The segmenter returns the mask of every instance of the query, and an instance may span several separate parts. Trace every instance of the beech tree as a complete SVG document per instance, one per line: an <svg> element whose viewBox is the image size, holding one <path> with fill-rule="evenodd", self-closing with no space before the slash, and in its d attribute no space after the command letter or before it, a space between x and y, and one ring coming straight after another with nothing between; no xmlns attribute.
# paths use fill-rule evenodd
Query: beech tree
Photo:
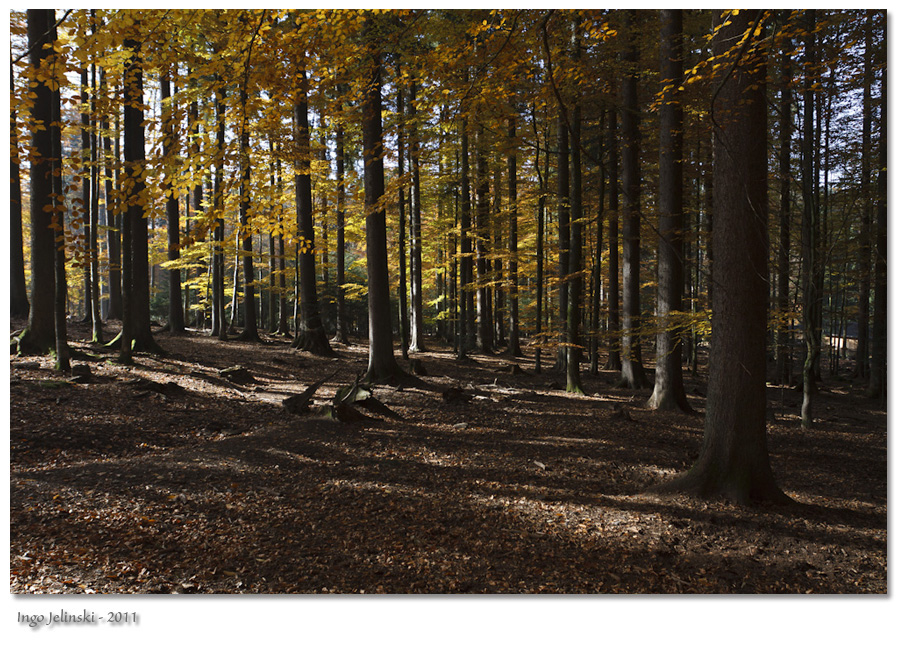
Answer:
<svg viewBox="0 0 900 646"><path fill-rule="evenodd" d="M301 61L297 73L298 86L296 90L294 109L294 136L297 153L295 171L295 183L298 233L303 247L300 256L300 317L298 334L291 346L316 354L328 356L333 354L321 318L317 287L315 255L315 233L314 229L310 156L310 142L308 108L308 83L305 61Z"/></svg>
<svg viewBox="0 0 900 646"><path fill-rule="evenodd" d="M50 126L53 116L52 110L54 74L52 69L53 57L51 28L56 22L54 10L33 10L27 11L29 71L36 83L30 117L33 123L31 140L32 152L29 175L30 185L31 303L27 327L18 339L18 353L23 354L45 354L56 347L54 320L54 298L56 277L54 271L56 245L53 224L55 203L53 197L53 146Z"/></svg>
<svg viewBox="0 0 900 646"><path fill-rule="evenodd" d="M123 137L125 202L126 208L123 219L123 308L120 362L132 363L132 350L159 353L163 352L151 334L150 305L149 256L148 224L145 215L148 197L145 176L145 154L144 97L141 43L136 32L140 26L140 22L132 20L131 33L125 38L123 46L128 55L123 77L124 97Z"/></svg>
<svg viewBox="0 0 900 646"><path fill-rule="evenodd" d="M368 282L369 360L364 379L368 382L381 382L396 379L403 374L393 354L393 339L391 327L386 218L386 213L382 199L384 195L384 176L382 118L382 71L381 54L376 40L374 19L367 16L364 29L366 64L363 80L362 127L366 224L366 262Z"/></svg>
<svg viewBox="0 0 900 646"><path fill-rule="evenodd" d="M10 141L12 151L10 165L10 266L11 286L10 290L11 304L10 316L14 318L27 318L29 313L29 306L25 274L24 251L24 242L22 228L22 200L20 170L18 148L18 135L17 112L16 108L13 104L10 111ZM13 66L11 61L10 66L10 83L11 97L15 92Z"/></svg>

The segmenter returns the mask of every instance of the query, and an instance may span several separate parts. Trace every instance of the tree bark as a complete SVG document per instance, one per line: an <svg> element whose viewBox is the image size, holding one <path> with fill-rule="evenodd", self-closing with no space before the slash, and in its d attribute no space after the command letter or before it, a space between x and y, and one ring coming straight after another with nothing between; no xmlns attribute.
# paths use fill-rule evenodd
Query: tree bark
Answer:
<svg viewBox="0 0 900 646"><path fill-rule="evenodd" d="M257 320L257 306L254 267L253 262L253 233L249 218L251 191L251 177L250 138L247 111L248 93L243 86L239 91L239 99L241 111L241 120L239 138L240 177L239 196L239 228L237 235L240 242L244 290L241 304L244 316L244 326L239 338L244 341L260 342Z"/></svg>
<svg viewBox="0 0 900 646"><path fill-rule="evenodd" d="M622 367L620 386L636 389L650 386L642 362L641 344L642 322L640 296L640 141L639 122L640 116L637 89L638 63L636 12L630 9L626 13L626 29L629 41L624 54L625 74L622 84L623 112L622 116L623 144L622 158L623 168L622 184L625 203L625 216L623 224L623 305Z"/></svg>
<svg viewBox="0 0 900 646"><path fill-rule="evenodd" d="M662 10L660 14L660 63L662 94L660 109L660 133L659 184L660 200L658 270L656 363L654 389L648 402L649 409L691 411L684 388L682 369L682 330L677 317L682 313L684 283L683 142L683 112L679 88L683 79L682 46L682 16L680 10Z"/></svg>
<svg viewBox="0 0 900 646"><path fill-rule="evenodd" d="M873 114L871 89L872 85L872 59L873 55L872 30L872 10L867 13L865 35L862 123L860 187L862 205L860 226L858 238L858 266L859 278L857 332L857 347L855 359L855 375L864 380L869 377L869 357L870 353L869 340L871 288L872 240L871 157L871 135Z"/></svg>
<svg viewBox="0 0 900 646"><path fill-rule="evenodd" d="M620 304L619 294L620 284L619 249L619 170L617 120L618 115L615 107L609 109L608 147L609 161L609 223L608 244L608 323L607 327L608 349L608 357L605 368L614 371L622 371L621 348Z"/></svg>
<svg viewBox="0 0 900 646"><path fill-rule="evenodd" d="M303 248L300 254L300 317L298 333L291 346L321 356L333 356L334 352L331 348L322 322L317 292L317 279L315 255L315 238L311 184L310 141L308 111L308 83L304 61L297 72L298 84L294 106L294 137L297 148L297 162L295 168L295 191L298 232Z"/></svg>
<svg viewBox="0 0 900 646"><path fill-rule="evenodd" d="M477 127L476 150L476 184L475 188L476 198L475 221L474 225L476 270L476 305L477 319L476 342L479 352L492 355L494 348L491 309L489 300L487 246L489 231L488 223L489 213L488 194L489 186L486 151L486 132L483 123L479 122Z"/></svg>
<svg viewBox="0 0 900 646"><path fill-rule="evenodd" d="M568 288L570 232L570 177L569 154L569 132L562 106L558 106L557 125L557 212L559 241L558 264L558 276L559 282L558 293L559 311L558 315L559 329L559 342L555 367L565 373L567 357L565 342L566 340L569 292Z"/></svg>
<svg viewBox="0 0 900 646"><path fill-rule="evenodd" d="M459 341L457 351L458 359L465 359L474 338L474 323L475 319L474 298L472 287L473 272L472 259L471 202L469 171L469 153L468 118L462 117L460 124L460 198L460 258L459 262L460 278L459 296L460 312L458 327L458 335Z"/></svg>
<svg viewBox="0 0 900 646"><path fill-rule="evenodd" d="M55 279L54 284L54 318L56 359L55 364L56 369L65 372L70 372L70 355L67 340L67 317L68 291L66 271L65 215L66 210L63 187L63 165L61 99L59 85L51 93L51 110L50 133L52 152L52 178L53 194L52 198L53 222L52 226L57 235L54 258ZM54 10L49 10L51 23L49 42L55 43L57 39L57 30ZM50 60L52 68L60 63L54 55ZM53 77L58 75L54 70Z"/></svg>
<svg viewBox="0 0 900 646"><path fill-rule="evenodd" d="M335 335L332 342L348 345L347 320L344 289L345 279L345 240L346 194L345 140L344 127L340 119L344 116L340 114L336 127L336 160L335 158L337 185L336 228L336 310Z"/></svg>
<svg viewBox="0 0 900 646"><path fill-rule="evenodd" d="M571 166L569 199L570 203L569 241L568 248L567 289L568 293L566 319L566 392L584 394L580 371L582 352L580 328L582 317L583 275L583 207L581 151L581 103L576 97L570 117L571 136L570 159ZM572 43L575 59L580 58L580 39L575 35Z"/></svg>
<svg viewBox="0 0 900 646"><path fill-rule="evenodd" d="M169 176L175 173L175 163L173 157L177 154L178 146L175 120L173 116L174 108L166 104L171 100L170 77L165 73L160 80L164 114L163 119L163 155L167 165L164 191L166 197L167 235L168 248L167 257L170 262L177 262L180 257L180 229L179 202L174 192L173 182ZM170 268L168 289L169 301L169 331L173 334L181 334L185 332L184 310L182 302L181 270L177 268Z"/></svg>
<svg viewBox="0 0 900 646"><path fill-rule="evenodd" d="M115 177L115 187L119 185L120 167L119 119L117 114L112 128L115 138L114 146L108 134L103 135L104 172L105 222L107 229L108 277L109 287L109 305L106 313L107 319L122 319L122 257L121 230L122 220L120 199L113 187ZM101 68L100 79L101 94L106 100L106 72ZM101 129L107 134L111 126L105 117L101 122Z"/></svg>
<svg viewBox="0 0 900 646"><path fill-rule="evenodd" d="M221 340L228 340L228 328L225 317L225 263L224 254L225 232L224 209L224 173L226 138L226 89L217 76L218 83L214 96L214 108L216 123L216 156L213 186L213 212L214 210L212 269L212 296L213 306L211 335Z"/></svg>
<svg viewBox="0 0 900 646"><path fill-rule="evenodd" d="M143 118L143 93L141 44L134 36L125 39L124 47L129 53L124 72L124 162L127 210L123 217L129 219L130 231L130 246L123 244L123 255L130 255L131 273L131 289L126 289L123 281L123 300L127 302L130 314L128 343L133 344L133 348L125 348L126 340L123 335L122 358L129 362L131 350L158 353L163 353L152 336L150 324L149 239L145 207L147 193L144 179L145 163L145 142ZM123 331L126 324L123 317Z"/></svg>
<svg viewBox="0 0 900 646"><path fill-rule="evenodd" d="M790 360L790 343L793 335L786 325L786 317L789 312L790 298L791 196L791 174L792 94L790 86L792 70L791 58L789 52L791 48L791 39L782 44L781 77L779 120L779 174L780 190L779 215L778 280L777 303L779 318L777 338L776 371L777 383L788 386L792 379L792 368Z"/></svg>
<svg viewBox="0 0 900 646"><path fill-rule="evenodd" d="M369 330L369 360L364 380L370 383L396 380L404 375L393 354L387 244L386 213L382 200L384 193L384 178L382 126L382 86L381 55L376 41L371 37L372 19L368 17L364 30L369 38L369 66L362 106L362 130L364 157L364 180L366 227L366 261L368 282Z"/></svg>
<svg viewBox="0 0 900 646"><path fill-rule="evenodd" d="M717 258L713 268L714 294L707 408L703 442L698 460L688 472L650 490L659 493L686 493L704 498L723 497L738 503L790 501L774 481L766 441L766 345L768 292L767 277L768 245L767 234L766 79L765 50L758 46L760 38L754 31L754 11L740 11L716 31L714 53L723 57L746 33L747 45L739 50L739 61L726 60L724 76L716 81L712 108L715 148L715 209L717 220L712 242Z"/></svg>
<svg viewBox="0 0 900 646"><path fill-rule="evenodd" d="M508 332L509 342L509 354L514 357L523 356L520 342L518 272L518 217L516 127L516 115L512 114L508 119L508 130L509 148L507 156L508 190L508 243L509 259L508 263L509 307L509 328Z"/></svg>
<svg viewBox="0 0 900 646"><path fill-rule="evenodd" d="M409 201L405 173L405 158L406 154L405 139L405 129L403 121L405 106L403 87L398 84L397 99L398 128L397 133L397 174L399 183L398 196L398 242L397 246L399 278L398 291L400 344L401 354L404 359L408 358L410 331L410 324L408 298L407 255L407 232L406 205ZM397 62L396 70L398 79L402 76Z"/></svg>
<svg viewBox="0 0 900 646"><path fill-rule="evenodd" d="M888 251L887 224L887 167L888 163L887 142L888 114L887 95L888 78L885 65L881 83L880 112L881 129L878 147L879 170L877 177L877 189L875 266L874 321L868 391L867 396L880 398L886 408L887 386L888 330L887 283L888 279L887 256ZM882 18L883 30L887 31L887 16L884 10L879 12ZM881 54L882 63L886 63L886 54ZM885 52L886 42L880 51Z"/></svg>
<svg viewBox="0 0 900 646"><path fill-rule="evenodd" d="M53 116L51 108L53 93L47 83L41 81L33 89L36 96L31 109L31 118L37 127L32 130L31 143L33 151L30 167L30 179L31 303L27 327L18 339L18 353L23 354L46 354L55 348L54 302L55 284L55 234L53 230L53 148L50 126ZM47 45L52 43L50 30L55 21L54 10L28 9L27 22L30 66L37 71L49 65L52 51Z"/></svg>
<svg viewBox="0 0 900 646"><path fill-rule="evenodd" d="M819 359L821 340L821 329L818 323L817 309L821 299L818 277L820 245L819 235L818 182L814 160L818 153L818 148L814 143L815 126L814 121L814 68L817 63L815 27L816 19L816 10L807 10L805 14L807 34L804 45L804 61L806 68L804 79L804 112L802 158L803 210L801 224L801 274L803 334L806 352L803 370L803 399L801 407L801 425L805 428L811 428L813 421L813 401L817 388L815 382L815 369Z"/></svg>
<svg viewBox="0 0 900 646"><path fill-rule="evenodd" d="M422 264L421 220L422 206L420 172L420 145L417 124L416 85L414 81L410 86L409 114L410 120L410 160L412 175L412 197L410 219L410 322L409 352L422 352L426 350L424 339Z"/></svg>
<svg viewBox="0 0 900 646"><path fill-rule="evenodd" d="M10 244L10 274L11 318L17 318L28 319L30 306L28 299L24 259L24 239L22 225L22 199L18 148L17 115L16 110L11 109L10 115L10 143L12 152L10 166L10 223L11 227ZM12 95L15 91L14 76L12 61L10 61L10 90Z"/></svg>

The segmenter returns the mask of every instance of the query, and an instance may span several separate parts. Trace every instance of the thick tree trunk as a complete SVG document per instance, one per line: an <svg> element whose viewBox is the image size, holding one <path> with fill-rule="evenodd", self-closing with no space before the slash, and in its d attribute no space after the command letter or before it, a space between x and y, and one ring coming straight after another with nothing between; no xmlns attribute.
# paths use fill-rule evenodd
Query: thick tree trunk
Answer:
<svg viewBox="0 0 900 646"><path fill-rule="evenodd" d="M253 233L249 218L251 191L250 139L248 126L247 107L248 96L246 90L242 88L238 94L241 107L241 125L239 138L240 154L239 222L239 229L237 236L240 241L241 255L241 263L243 271L243 291L242 306L244 318L242 334L238 337L242 340L258 342L260 338L258 332L255 278L253 262Z"/></svg>
<svg viewBox="0 0 900 646"><path fill-rule="evenodd" d="M127 210L123 218L129 218L130 230L130 247L123 244L123 256L130 255L131 271L131 289L126 289L123 278L123 299L130 302L130 341L136 351L163 353L152 336L150 314L149 244L148 227L144 206L146 188L144 179L145 163L145 142L143 118L143 93L141 43L133 38L126 38L124 46L129 53L124 74L124 169L128 178L126 196ZM126 360L130 360L131 347L126 350L124 336L122 349ZM123 330L125 324L123 315Z"/></svg>
<svg viewBox="0 0 900 646"><path fill-rule="evenodd" d="M298 233L303 247L299 257L300 269L300 317L298 333L291 346L321 356L334 356L327 338L321 317L317 292L317 279L315 255L315 237L311 183L310 144L308 109L308 83L305 65L301 65L297 75L299 83L294 106L294 137L297 149L297 160L295 173L295 192Z"/></svg>
<svg viewBox="0 0 900 646"><path fill-rule="evenodd" d="M661 14L660 57L661 82L663 95L659 111L660 117L659 230L657 319L659 328L657 334L655 380L654 389L648 403L650 409L691 411L684 389L682 370L682 331L677 316L682 313L684 282L683 232L684 226L683 199L683 115L680 92L676 89L681 85L683 74L682 51L682 16L680 10L662 10Z"/></svg>
<svg viewBox="0 0 900 646"><path fill-rule="evenodd" d="M39 83L32 89L36 96L31 108L31 119L38 127L33 129L31 138L32 156L30 167L30 181L31 303L27 328L18 339L18 353L23 354L46 354L55 348L54 304L55 282L54 262L56 246L53 225L53 147L50 126L53 116L51 106L54 93L46 83ZM28 9L27 22L30 66L37 71L50 64L52 50L45 46L52 42L50 30L55 21L54 10Z"/></svg>
<svg viewBox="0 0 900 646"><path fill-rule="evenodd" d="M374 39L370 39L370 65L362 107L362 131L364 158L364 180L366 227L366 261L368 282L369 330L369 360L364 380L369 383L391 381L402 377L403 373L396 361L393 351L386 223L386 213L382 200L384 193L384 178L382 126L382 82L380 53ZM367 22L365 31L370 33L371 23Z"/></svg>
<svg viewBox="0 0 900 646"><path fill-rule="evenodd" d="M10 223L11 227L10 244L10 285L11 307L10 314L11 318L28 318L30 306L28 299L24 259L24 239L22 227L22 201L18 147L17 124L17 114L14 108L11 112L10 123L11 168L10 181ZM15 91L13 66L10 61L10 89L11 94Z"/></svg>
<svg viewBox="0 0 900 646"><path fill-rule="evenodd" d="M766 445L766 345L768 287L767 282L767 245L766 69L764 49L758 49L759 37L754 34L753 11L740 11L716 32L714 51L721 57L750 30L746 47L739 50L740 60L733 67L730 60L722 67L730 71L717 85L712 106L715 137L715 210L717 218L712 241L716 256L712 279L718 286L714 293L709 385L704 436L699 459L687 473L651 490L661 493L683 492L705 498L723 497L742 504L760 501L785 502L789 500L775 482Z"/></svg>
<svg viewBox="0 0 900 646"><path fill-rule="evenodd" d="M486 132L483 123L478 123L476 146L476 183L475 236L476 280L477 285L476 296L477 327L476 340L478 351L484 354L492 354L494 349L493 331L488 282L489 262L487 258L487 241L489 234L488 220L489 216L488 191L489 189L486 150Z"/></svg>

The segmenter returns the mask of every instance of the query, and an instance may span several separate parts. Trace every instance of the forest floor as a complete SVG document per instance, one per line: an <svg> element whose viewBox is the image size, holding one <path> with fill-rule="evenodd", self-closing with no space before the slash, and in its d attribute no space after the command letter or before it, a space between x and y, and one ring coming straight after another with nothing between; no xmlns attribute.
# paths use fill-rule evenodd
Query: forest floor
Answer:
<svg viewBox="0 0 900 646"><path fill-rule="evenodd" d="M115 364L108 355L74 359L90 369L72 380L54 371L50 357L10 358L10 489L11 593L887 593L887 417L879 402L863 398L860 384L834 378L823 383L812 431L799 428L799 392L771 387L768 438L775 477L797 504L785 507L744 508L725 503L648 496L645 488L692 465L702 439L702 415L653 412L642 407L650 393L615 389L613 372L583 376L588 396L567 395L557 384L565 379L552 371L534 374L533 359L476 356L460 364L446 346L420 354L424 387L374 387L377 405L357 406L360 419L343 423L318 413L291 414L281 402L325 378L312 403L322 405L366 368L365 345L335 346L338 359L324 359L290 350L287 339L268 337L265 344L222 343L197 332L182 336L156 334L166 356L136 355L132 368ZM71 326L72 349L95 353L86 327ZM691 406L702 413L704 381L687 376ZM221 370L240 365L246 370L231 377Z"/></svg>

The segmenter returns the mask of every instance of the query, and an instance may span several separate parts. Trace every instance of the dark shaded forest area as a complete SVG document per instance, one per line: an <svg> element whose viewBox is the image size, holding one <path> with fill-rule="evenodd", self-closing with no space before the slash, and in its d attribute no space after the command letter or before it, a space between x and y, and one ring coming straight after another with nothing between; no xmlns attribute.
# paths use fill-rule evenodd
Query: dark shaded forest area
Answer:
<svg viewBox="0 0 900 646"><path fill-rule="evenodd" d="M887 594L887 15L877 10L35 10L11 11L10 591L15 594L378 593Z"/></svg>

